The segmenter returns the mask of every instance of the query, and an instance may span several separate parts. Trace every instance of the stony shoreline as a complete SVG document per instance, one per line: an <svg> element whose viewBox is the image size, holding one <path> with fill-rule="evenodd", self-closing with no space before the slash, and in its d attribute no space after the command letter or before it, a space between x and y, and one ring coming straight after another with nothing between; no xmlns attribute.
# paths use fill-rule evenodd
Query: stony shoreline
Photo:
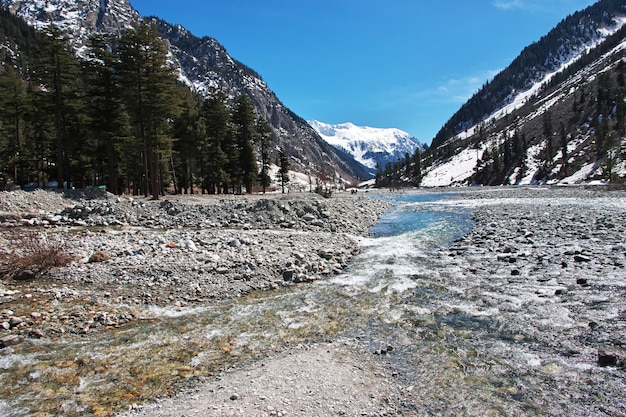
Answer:
<svg viewBox="0 0 626 417"><path fill-rule="evenodd" d="M506 387L505 394L517 399L504 406L505 414L525 415L535 407L540 407L546 415L623 415L626 411L624 376L626 359L623 343L626 337L626 194L621 191L574 188L496 188L479 190L445 190L453 204L471 208L475 226L467 235L438 251L442 277L454 277L426 283L425 287L438 286L458 295L458 304L470 309L466 312L455 308L437 311L437 315L477 314L487 322L494 321L495 328L483 330L506 343L504 363L512 363L512 371L518 374L517 386ZM394 377L395 365L358 344L341 340L328 344L315 344L304 353L301 348L289 349L248 365L229 370L191 390L153 404L140 407L127 415L134 417L200 413L209 416L334 415L333 410L370 394L372 402L347 409L342 415L395 416L431 415L435 409L444 415L484 415L491 412L491 392L484 393L470 383L465 390L441 390L448 382L441 374L460 372L456 384L462 386L483 376L479 358L466 357L464 367L452 371L441 356L430 351L426 343L417 368L404 371L422 376L406 385ZM350 376L356 381L368 380L367 387L376 387L374 393L360 385L346 381L340 386L326 384L333 375ZM475 352L486 352L495 349L489 336L486 340L467 341ZM311 392L314 399L329 397L328 404L313 401L295 405ZM313 384L309 376L315 375L321 360L326 372ZM277 398L267 398L276 389L281 395ZM533 381L533 388L524 386L526 380Z"/></svg>
<svg viewBox="0 0 626 417"><path fill-rule="evenodd" d="M136 306L181 307L241 296L255 290L270 290L303 282L309 282L340 273L359 251L359 237L364 236L388 206L381 201L347 194L328 200L314 194L255 196L173 196L157 202L142 198L119 197L99 191L62 193L48 191L0 193L0 251L8 256L14 251L20 252L20 242L11 234L17 230L35 231L62 246L76 261L68 267L55 269L32 281L4 280L0 285L0 302L5 306L0 313L0 322L5 332L0 337L52 337L67 333L83 334L114 326L119 326L137 318Z"/></svg>

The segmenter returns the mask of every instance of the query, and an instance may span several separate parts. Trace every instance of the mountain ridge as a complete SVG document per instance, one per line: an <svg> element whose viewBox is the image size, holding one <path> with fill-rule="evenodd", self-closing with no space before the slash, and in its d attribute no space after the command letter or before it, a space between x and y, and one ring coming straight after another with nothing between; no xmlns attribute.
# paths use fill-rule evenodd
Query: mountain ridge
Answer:
<svg viewBox="0 0 626 417"><path fill-rule="evenodd" d="M626 46L626 6L623 1L603 0L566 18L539 41L525 48L512 64L487 83L448 120L433 141L432 145L422 156L418 171L402 165L387 174L376 183L380 186L420 185L426 187L479 185L578 184L621 182L626 180Z"/></svg>
<svg viewBox="0 0 626 417"><path fill-rule="evenodd" d="M543 82L545 76L559 70L564 63L584 54L587 49L592 49L625 24L626 6L620 0L603 0L563 19L555 28L535 42L523 49L510 65L488 82L465 103L444 125L432 141L432 146L437 147L455 136L487 119L514 100L518 93L528 91L533 85Z"/></svg>
<svg viewBox="0 0 626 417"><path fill-rule="evenodd" d="M367 169L348 156L329 145L302 119L282 103L257 72L230 56L224 47L215 39L208 37L198 38L181 25L174 25L155 17L141 17L128 0L50 0L46 2L7 0L0 0L0 4L35 27L40 28L52 23L69 34L71 43L79 57L86 57L86 43L90 34L104 32L118 34L142 20L154 23L164 39L169 42L172 60L179 69L179 79L206 97L214 91L222 91L231 101L240 93L248 94L258 115L267 119L272 129L271 137L273 149L284 148L292 157L293 169L313 175L329 172L347 182L367 176Z"/></svg>

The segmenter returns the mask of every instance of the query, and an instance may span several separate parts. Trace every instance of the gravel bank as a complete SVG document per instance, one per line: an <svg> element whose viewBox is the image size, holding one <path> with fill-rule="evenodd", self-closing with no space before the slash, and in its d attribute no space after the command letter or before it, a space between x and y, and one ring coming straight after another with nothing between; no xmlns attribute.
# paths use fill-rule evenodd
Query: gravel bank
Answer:
<svg viewBox="0 0 626 417"><path fill-rule="evenodd" d="M0 322L12 335L43 337L69 333L83 334L111 326L119 326L137 318L137 306L181 307L241 296L254 290L267 290L316 280L340 273L359 251L359 237L364 236L388 206L382 202L360 196L342 195L332 199L324 199L314 194L263 196L174 196L157 202L141 198L119 197L99 191L61 193L41 190L30 193L22 192L0 193L0 252L19 254L23 247L19 233L32 231L61 247L78 261L68 267L52 270L33 281L6 280L0 284L0 302L6 307L0 314ZM12 320L21 320L19 325L5 324Z"/></svg>

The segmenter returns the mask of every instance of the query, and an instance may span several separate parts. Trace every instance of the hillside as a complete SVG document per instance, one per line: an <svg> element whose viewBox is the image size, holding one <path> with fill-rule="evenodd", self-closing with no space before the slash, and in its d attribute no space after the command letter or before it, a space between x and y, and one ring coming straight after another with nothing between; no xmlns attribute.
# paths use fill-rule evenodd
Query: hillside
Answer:
<svg viewBox="0 0 626 417"><path fill-rule="evenodd" d="M538 184L607 182L622 182L626 174L624 147L625 126L624 77L626 7L621 1L603 0L586 9L569 16L537 42L525 48L509 66L490 81L455 113L433 140L431 148L422 157L420 179L406 174L413 171L400 167L386 177L385 183L399 184L417 183L424 187L470 185Z"/></svg>
<svg viewBox="0 0 626 417"><path fill-rule="evenodd" d="M238 95L245 94L249 97L257 114L270 122L272 150L283 148L290 154L293 170L316 176L320 173L349 181L367 176L367 170L347 154L327 144L305 121L283 105L258 73L230 56L222 45L216 40L208 37L198 38L179 25L173 25L154 17L144 19L156 25L163 38L168 41L173 64L178 68L179 80L206 97L213 96L218 90L233 104ZM142 18L127 0L51 0L46 2L30 1L0 0L0 6L7 8L14 15L20 17L33 27L39 29L45 28L51 22L69 35L69 41L78 57L85 58L88 53L87 46L89 37L95 33L120 34L126 29L138 24Z"/></svg>

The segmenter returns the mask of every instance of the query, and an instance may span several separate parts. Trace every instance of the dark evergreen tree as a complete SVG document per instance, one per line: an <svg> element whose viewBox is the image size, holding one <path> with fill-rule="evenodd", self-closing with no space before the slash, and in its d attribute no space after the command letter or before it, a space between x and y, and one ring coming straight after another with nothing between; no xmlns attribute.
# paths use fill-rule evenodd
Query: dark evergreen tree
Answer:
<svg viewBox="0 0 626 417"><path fill-rule="evenodd" d="M289 156L284 148L280 148L278 152L278 159L277 163L279 168L277 174L277 179L281 185L281 189L283 194L285 193L285 186L290 182L289 173L290 163Z"/></svg>
<svg viewBox="0 0 626 417"><path fill-rule="evenodd" d="M269 174L271 163L271 155L270 151L271 137L271 129L267 121L260 117L257 119L256 128L257 142L260 148L261 164L261 170L259 174L259 180L263 193L265 193L267 188L271 183L271 178Z"/></svg>
<svg viewBox="0 0 626 417"><path fill-rule="evenodd" d="M550 111L546 111L543 115L543 135L546 142L545 155L544 160L545 158L546 163L550 164L552 160L554 154L553 143L553 130Z"/></svg>
<svg viewBox="0 0 626 417"><path fill-rule="evenodd" d="M196 166L199 159L198 154L201 144L206 136L206 127L204 119L202 115L203 99L189 90L184 90L183 109L181 114L176 119L174 123L174 135L176 139L174 144L175 158L177 162L172 170L178 183L175 187L176 193L194 193L194 177L197 171Z"/></svg>
<svg viewBox="0 0 626 417"><path fill-rule="evenodd" d="M125 102L131 116L134 134L142 143L142 153L141 164L142 168L141 189L146 196L150 195L157 200L164 190L165 176L164 170L169 164L172 144L169 120L176 116L180 109L176 83L177 78L174 69L168 62L168 47L155 28L142 22L137 27L127 30L122 36L120 43L120 73Z"/></svg>
<svg viewBox="0 0 626 417"><path fill-rule="evenodd" d="M568 170L568 143L567 134L565 129L565 125L561 121L560 128L560 136L562 155L562 166L561 170L563 176L567 176Z"/></svg>
<svg viewBox="0 0 626 417"><path fill-rule="evenodd" d="M232 148L236 153L237 149L234 146L230 147L232 143L232 134L229 126L231 117L230 113L225 103L225 96L221 93L216 93L204 103L203 110L203 116L206 133L205 137L200 141L199 148L199 175L202 180L202 189L210 194L226 192L231 179L228 174L229 160L225 150ZM238 153L234 158L238 160Z"/></svg>
<svg viewBox="0 0 626 417"><path fill-rule="evenodd" d="M4 73L0 74L0 153L3 157L2 162L8 164L4 167L0 166L0 172L5 171L4 182L9 175L15 183L24 185L28 177L28 166L30 149L25 143L27 114L33 110L26 92L26 86L16 70L11 66L6 66Z"/></svg>
<svg viewBox="0 0 626 417"><path fill-rule="evenodd" d="M53 115L55 134L54 151L57 181L60 188L71 181L69 177L69 153L79 141L83 139L81 136L85 123L82 119L85 114L80 102L78 81L80 77L80 66L71 51L67 34L52 24L43 31L44 42L38 54L33 75L37 83L44 87L38 93L37 104L41 110Z"/></svg>
<svg viewBox="0 0 626 417"><path fill-rule="evenodd" d="M419 147L415 149L415 152L412 157L413 165L413 180L416 185L417 185L421 184L422 176L422 170L421 166L422 164L421 159L421 155Z"/></svg>
<svg viewBox="0 0 626 417"><path fill-rule="evenodd" d="M253 184L257 182L258 168L254 146L254 141L256 137L255 127L256 121L256 116L251 102L245 94L241 94L238 98L235 107L232 120L234 127L234 137L236 145L239 151L239 159L238 164L241 174L237 184L238 189L237 191L241 192L241 185L245 186L247 193L251 193Z"/></svg>
<svg viewBox="0 0 626 417"><path fill-rule="evenodd" d="M112 51L110 45L114 40L110 35L95 34L90 40L89 60L86 66L86 70L88 82L87 94L88 102L88 111L91 121L91 133L95 141L95 176L94 181L95 185L105 184L109 193L120 194L124 188L124 179L133 176L132 172L137 161L141 159L140 146L136 139L131 134L130 117L123 102L118 70L119 66L119 56Z"/></svg>
<svg viewBox="0 0 626 417"><path fill-rule="evenodd" d="M375 184L376 187L383 187L383 183L384 173L380 163L377 162L376 165Z"/></svg>

